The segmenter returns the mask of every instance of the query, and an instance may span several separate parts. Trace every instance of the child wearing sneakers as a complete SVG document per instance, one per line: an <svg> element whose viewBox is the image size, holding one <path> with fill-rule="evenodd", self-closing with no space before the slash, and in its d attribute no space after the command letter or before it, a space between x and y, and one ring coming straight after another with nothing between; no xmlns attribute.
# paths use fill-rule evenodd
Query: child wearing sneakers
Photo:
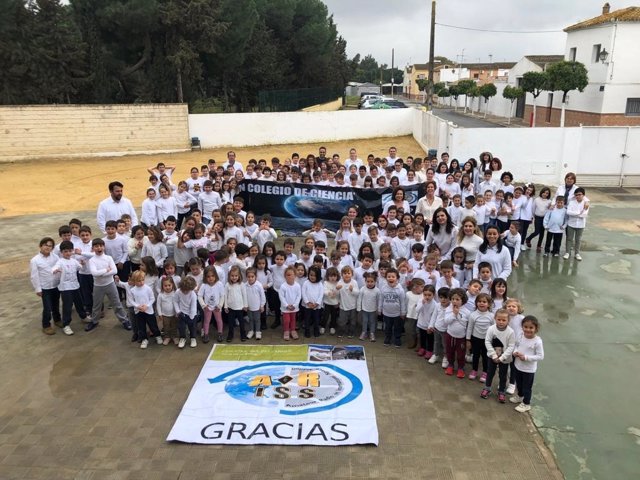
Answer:
<svg viewBox="0 0 640 480"><path fill-rule="evenodd" d="M251 339L255 335L256 340L261 340L262 336L261 325L261 314L265 311L266 299L265 290L262 284L258 280L258 269L251 267L246 270L246 284L247 300L249 324L249 330L246 338Z"/></svg>
<svg viewBox="0 0 640 480"><path fill-rule="evenodd" d="M487 399L491 393L491 385L497 369L498 371L499 382L498 391L498 401L505 404L506 398L505 392L507 380L507 371L512 358L512 354L515 346L515 335L513 329L508 325L509 321L509 316L507 310L501 309L495 313L495 324L488 328L485 338L485 344L489 358L489 362L485 386L480 394L481 398Z"/></svg>
<svg viewBox="0 0 640 480"><path fill-rule="evenodd" d="M428 333L434 334L434 344L433 355L429 360L429 364L434 364L440 359L442 359L442 368L446 369L448 367L449 363L444 353L444 339L446 332L446 325L444 322L445 313L450 304L449 295L450 289L446 287L443 287L437 290L439 303L434 310L429 324Z"/></svg>
<svg viewBox="0 0 640 480"><path fill-rule="evenodd" d="M209 333L212 316L216 322L217 336L218 342L222 342L223 338L223 331L222 308L224 301L224 285L220 280L215 266L209 266L204 269L204 282L198 290L198 296L201 307L203 311L203 336L202 334L203 343L208 343L210 340Z"/></svg>
<svg viewBox="0 0 640 480"><path fill-rule="evenodd" d="M155 296L151 287L145 284L145 273L139 270L130 275L135 286L129 290L132 297L130 301L134 309L138 331L138 340L141 340L140 349L147 349L149 342L147 336L147 326L155 338L158 345L162 345L163 341L156 319L153 306L155 302Z"/></svg>
<svg viewBox="0 0 640 480"><path fill-rule="evenodd" d="M409 283L409 289L406 293L407 311L407 319L405 327L405 332L407 335L408 342L407 349L416 349L418 341L417 336L417 309L418 305L422 300L422 294L425 284L424 280L420 278L414 278Z"/></svg>
<svg viewBox="0 0 640 480"><path fill-rule="evenodd" d="M363 274L364 280L364 286L360 289L357 310L361 312L362 328L362 332L359 338L362 342L368 337L371 342L375 342L375 333L378 311L378 307L380 292L376 285L377 279L377 273L373 272L368 272Z"/></svg>
<svg viewBox="0 0 640 480"><path fill-rule="evenodd" d="M195 325L197 313L197 297L195 292L196 286L196 281L193 277L185 276L178 285L178 290L175 295L174 302L174 309L178 317L178 329L180 337L178 348L183 348L186 344L186 330L188 326L190 337L190 347L194 348L197 346Z"/></svg>
<svg viewBox="0 0 640 480"><path fill-rule="evenodd" d="M337 334L339 339L346 334L349 339L353 337L356 322L357 310L356 310L359 291L357 283L353 278L353 268L347 265L342 267L341 272L341 278L336 287L339 294L339 303L338 330Z"/></svg>
<svg viewBox="0 0 640 480"><path fill-rule="evenodd" d="M513 355L515 359L514 363L516 375L517 394L510 398L510 402L519 404L514 409L521 413L525 413L531 409L530 404L532 393L532 389L535 373L537 369L537 363L544 359L544 352L542 340L537 335L539 328L539 323L536 317L529 315L522 320L522 328L523 332L516 341Z"/></svg>
<svg viewBox="0 0 640 480"><path fill-rule="evenodd" d="M463 306L467 301L467 296L465 291L459 288L455 288L450 291L449 296L451 304L446 310L444 318L444 322L446 326L445 343L445 348L448 362L448 366L445 372L448 375L453 375L454 367L454 362L457 362L457 378L461 379L464 378L466 335L469 313Z"/></svg>
<svg viewBox="0 0 640 480"><path fill-rule="evenodd" d="M285 341L289 341L291 337L294 340L298 339L298 335L296 331L296 315L299 310L300 303L302 299L302 294L300 285L296 280L296 272L294 267L288 265L284 273L284 281L278 291L283 319L283 337Z"/></svg>
<svg viewBox="0 0 640 480"><path fill-rule="evenodd" d="M117 270L113 258L105 253L105 243L101 238L92 239L92 247L94 255L89 261L90 270L93 277L93 307L91 315L91 322L85 326L85 331L91 331L97 327L103 306L104 297L107 296L114 310L116 316L126 330L132 330L131 324L127 317L127 314L120 301L117 289L114 280Z"/></svg>
<svg viewBox="0 0 640 480"><path fill-rule="evenodd" d="M174 279L168 275L161 278L160 292L157 297L156 308L158 319L163 325L164 338L163 343L166 347L173 340L174 345L178 345L179 340L177 326L178 322L174 305L174 301L176 292L176 285Z"/></svg>
<svg viewBox="0 0 640 480"><path fill-rule="evenodd" d="M515 298L510 298L504 303L504 307L507 311L509 316L509 327L513 329L514 333L514 338L517 339L522 335L522 322L524 318L523 311L524 313L524 308L519 300ZM513 367L513 360L512 362L509 374L509 384L506 390L507 394L512 395L515 391L516 387L515 378L515 370Z"/></svg>
<svg viewBox="0 0 640 480"><path fill-rule="evenodd" d="M81 268L81 264L73 257L74 251L74 247L72 242L66 240L61 242L59 251L61 256L53 268L52 273L55 274L60 273L60 279L58 287L62 301L62 316L63 332L67 335L73 335L73 331L70 327L72 308L75 305L76 311L82 320L86 320L86 313L85 313L80 292L80 285L78 279L78 272Z"/></svg>
<svg viewBox="0 0 640 480"><path fill-rule="evenodd" d="M334 335L336 332L337 320L339 312L339 292L337 287L340 276L339 271L334 267L330 267L326 269L323 285L324 289L323 302L324 307L322 324L323 326L320 330L321 334L324 333L324 329L328 328L330 335Z"/></svg>
<svg viewBox="0 0 640 480"><path fill-rule="evenodd" d="M486 333L489 327L495 323L493 314L491 310L492 301L491 296L485 293L479 293L475 300L475 305L476 309L470 313L469 318L466 335L467 345L467 350L472 352L472 370L469 376L470 381L476 379L480 360L482 360L482 373L478 381L484 383L486 380L488 364L487 350L485 344Z"/></svg>
<svg viewBox="0 0 640 480"><path fill-rule="evenodd" d="M419 337L419 345L418 356L425 357L428 361L433 355L433 333L429 333L429 324L434 311L438 303L434 300L435 294L435 288L431 285L425 285L422 292L422 299L418 304L416 309L417 317L417 326Z"/></svg>
<svg viewBox="0 0 640 480"><path fill-rule="evenodd" d="M378 309L379 314L383 316L384 332L384 346L390 346L392 339L396 348L400 348L402 330L407 312L407 304L404 290L399 283L399 272L393 268L386 271L386 284L383 284L380 290Z"/></svg>

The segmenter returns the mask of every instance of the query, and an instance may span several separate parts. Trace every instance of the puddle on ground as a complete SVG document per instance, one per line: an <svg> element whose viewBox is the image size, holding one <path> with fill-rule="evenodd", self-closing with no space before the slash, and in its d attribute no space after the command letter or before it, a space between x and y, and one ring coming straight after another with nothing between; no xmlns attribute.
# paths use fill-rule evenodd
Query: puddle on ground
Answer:
<svg viewBox="0 0 640 480"><path fill-rule="evenodd" d="M630 249L621 249L620 252L621 253L625 255L635 255L639 253L640 253L640 250Z"/></svg>

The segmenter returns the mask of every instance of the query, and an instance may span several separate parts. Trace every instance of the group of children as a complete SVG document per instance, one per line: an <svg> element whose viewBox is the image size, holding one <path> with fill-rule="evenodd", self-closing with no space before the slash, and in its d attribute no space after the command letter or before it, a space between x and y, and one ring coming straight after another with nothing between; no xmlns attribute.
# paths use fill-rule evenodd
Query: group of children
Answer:
<svg viewBox="0 0 640 480"><path fill-rule="evenodd" d="M74 305L88 332L96 329L103 315L105 295L122 325L143 350L154 340L158 344L196 347L198 336L205 344L212 340L232 342L238 329L241 341L261 340L269 316L273 317L271 329L281 329L284 341L328 335L374 341L381 329L385 346L400 347L405 336L410 348L432 365L440 361L446 374L483 382L482 398L488 398L496 371L499 377L498 400L504 402L508 393L521 411L528 411L536 363L544 357L535 316L523 317L521 303L507 295L507 281L495 277L491 262L480 262L471 270L461 245L446 253L424 239L430 226L418 215L399 211L394 205L376 219L371 211L361 214L356 206L350 207L335 233L326 229L321 218L313 221L298 252L293 238L284 239L282 250L275 246L277 235L267 214L257 222L254 214L243 210L243 198L231 195L226 203L210 205L200 198L183 213L159 215L151 225L143 214L142 225L131 225L130 218L106 221L104 238L92 238L92 229L75 218L59 229L60 244L47 237L40 241L40 253L31 260L31 280L43 303L42 327L45 334L55 334L51 321L72 336L71 312ZM519 235L510 223L504 231ZM335 239L334 247L329 254L329 239ZM471 372L465 373L467 360L471 363ZM212 190L206 180L204 194ZM563 209L558 202L552 213ZM62 317L57 306L61 297Z"/></svg>

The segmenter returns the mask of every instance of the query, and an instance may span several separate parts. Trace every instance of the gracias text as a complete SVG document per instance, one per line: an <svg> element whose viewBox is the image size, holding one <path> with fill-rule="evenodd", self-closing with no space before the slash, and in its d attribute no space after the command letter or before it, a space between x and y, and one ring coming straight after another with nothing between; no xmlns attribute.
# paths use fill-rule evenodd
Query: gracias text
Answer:
<svg viewBox="0 0 640 480"><path fill-rule="evenodd" d="M267 439L274 438L288 440L308 440L312 438L321 438L325 441L341 442L349 439L346 423L336 423L324 426L318 423L311 424L280 422L268 426L263 423L252 425L240 422L217 422L206 425L201 431L202 438L210 440L224 438L228 440L251 440L260 437Z"/></svg>

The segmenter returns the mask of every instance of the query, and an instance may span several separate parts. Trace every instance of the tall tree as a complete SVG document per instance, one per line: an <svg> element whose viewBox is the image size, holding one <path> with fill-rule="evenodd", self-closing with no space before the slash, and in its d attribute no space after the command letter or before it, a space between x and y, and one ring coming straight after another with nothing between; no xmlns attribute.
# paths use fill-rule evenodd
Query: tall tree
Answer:
<svg viewBox="0 0 640 480"><path fill-rule="evenodd" d="M536 118L537 114L536 110L538 97L542 92L548 88L549 79L547 72L536 72L530 71L523 74L522 80L520 86L524 91L532 94L533 98L533 112L532 127L536 127Z"/></svg>
<svg viewBox="0 0 640 480"><path fill-rule="evenodd" d="M548 80L548 90L553 91L563 91L560 126L564 128L565 118L566 97L569 91L576 90L582 92L588 84L588 74L586 68L583 63L572 61L563 61L550 65L547 70Z"/></svg>
<svg viewBox="0 0 640 480"><path fill-rule="evenodd" d="M525 93L523 89L519 87L515 87L507 85L504 89L502 94L504 98L510 101L509 115L508 120L508 124L510 124L511 117L512 115L513 105L516 100L524 95Z"/></svg>
<svg viewBox="0 0 640 480"><path fill-rule="evenodd" d="M458 93L465 96L464 112L466 113L467 107L467 103L468 93L471 92L476 85L475 81L470 79L464 79L457 82Z"/></svg>
<svg viewBox="0 0 640 480"><path fill-rule="evenodd" d="M494 83L486 83L479 87L479 95L485 99L485 108L484 119L487 115L488 105L489 99L497 94L497 89Z"/></svg>
<svg viewBox="0 0 640 480"><path fill-rule="evenodd" d="M25 0L0 0L0 66L0 104L16 104L31 103L35 94L29 73L31 62L31 53L29 47L30 29L32 25L32 14L27 10Z"/></svg>

